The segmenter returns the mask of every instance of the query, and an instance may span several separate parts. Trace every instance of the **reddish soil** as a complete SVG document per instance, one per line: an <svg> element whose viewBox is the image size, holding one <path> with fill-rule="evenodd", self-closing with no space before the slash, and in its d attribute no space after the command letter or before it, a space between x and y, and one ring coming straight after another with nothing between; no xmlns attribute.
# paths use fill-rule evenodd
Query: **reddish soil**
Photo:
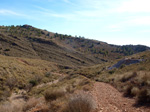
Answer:
<svg viewBox="0 0 150 112"><path fill-rule="evenodd" d="M123 97L122 93L121 93L113 87L110 85L105 83L97 82L94 84L94 86L90 94L92 94L92 95L95 100L97 104L97 107L96 112L150 112L150 108L142 107L143 106L139 107L134 106L135 104L135 100L133 99L128 98L124 97Z"/></svg>

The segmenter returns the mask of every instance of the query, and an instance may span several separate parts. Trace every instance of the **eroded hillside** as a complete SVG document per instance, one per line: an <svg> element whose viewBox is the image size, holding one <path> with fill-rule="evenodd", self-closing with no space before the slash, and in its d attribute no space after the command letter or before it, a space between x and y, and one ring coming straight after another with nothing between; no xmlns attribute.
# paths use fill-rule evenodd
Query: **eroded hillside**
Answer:
<svg viewBox="0 0 150 112"><path fill-rule="evenodd" d="M28 25L21 26L0 26L0 104L1 102L0 109L4 112L38 112L36 111L45 112L53 111L51 112L87 112L110 111L110 110L118 112L123 111L144 111L149 112L149 108L137 107L142 104L149 104L150 100L149 90L150 82L150 68L149 70L150 62L150 54L149 47L141 45L134 46L130 45L121 46L111 45L104 42L94 40L86 39L83 37L74 37L72 36L49 32L45 30L38 29ZM123 96L132 97L135 99L129 99ZM111 89L112 93L109 93ZM130 104L126 103L133 102Z"/></svg>
<svg viewBox="0 0 150 112"><path fill-rule="evenodd" d="M149 48L145 46L139 46L141 45L135 46L130 45L128 46L118 46L107 44L108 43L92 40L86 39L82 37L73 37L68 35L64 35L56 33L49 32L45 30L38 29L28 25L24 25L22 26L1 26L0 29L0 52L2 55L20 57L33 58L45 60L65 65L69 67L75 67L93 65L109 61L113 59L120 58L126 55L129 55L147 50Z"/></svg>

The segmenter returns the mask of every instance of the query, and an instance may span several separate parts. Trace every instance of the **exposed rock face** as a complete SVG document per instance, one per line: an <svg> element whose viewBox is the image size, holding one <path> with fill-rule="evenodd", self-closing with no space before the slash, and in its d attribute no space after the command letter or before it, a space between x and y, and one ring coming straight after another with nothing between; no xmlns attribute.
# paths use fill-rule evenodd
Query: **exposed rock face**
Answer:
<svg viewBox="0 0 150 112"><path fill-rule="evenodd" d="M108 70L110 70L114 68L118 68L122 66L120 65L129 65L141 62L142 61L144 60L141 59L125 59L121 60L117 63L111 67L108 68Z"/></svg>

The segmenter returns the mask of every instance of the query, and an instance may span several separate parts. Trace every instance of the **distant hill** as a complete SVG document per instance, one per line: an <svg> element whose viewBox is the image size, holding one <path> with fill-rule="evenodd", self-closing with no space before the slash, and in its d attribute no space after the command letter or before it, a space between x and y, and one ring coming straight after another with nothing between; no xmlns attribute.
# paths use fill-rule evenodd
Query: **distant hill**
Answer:
<svg viewBox="0 0 150 112"><path fill-rule="evenodd" d="M121 57L148 50L150 48L146 46L140 45L135 46L131 45L121 46L111 45L104 42L94 40L86 39L83 37L73 37L69 35L65 35L56 33L53 33L48 31L35 28L29 25L24 25L22 26L0 26L0 54L8 56L21 57L46 60L57 63L61 65L65 65L67 69L67 67L76 67L92 65L101 63L109 61L109 60L121 58Z"/></svg>

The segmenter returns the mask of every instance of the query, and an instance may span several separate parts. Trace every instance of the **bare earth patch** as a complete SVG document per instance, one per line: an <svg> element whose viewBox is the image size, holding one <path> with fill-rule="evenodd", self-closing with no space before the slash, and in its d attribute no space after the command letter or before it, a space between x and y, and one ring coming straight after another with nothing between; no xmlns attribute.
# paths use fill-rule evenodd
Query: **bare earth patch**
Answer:
<svg viewBox="0 0 150 112"><path fill-rule="evenodd" d="M96 112L150 112L150 108L142 107L138 107L138 108L134 106L135 102L135 100L133 99L131 99L123 97L122 93L121 93L113 87L110 85L105 83L97 82L94 85L93 90L89 93L93 96L97 103L97 107L98 105Z"/></svg>
<svg viewBox="0 0 150 112"><path fill-rule="evenodd" d="M23 92L26 92L24 91L19 91L18 95L17 93L12 93L11 97L9 98L9 102L10 101L12 105L21 107L25 104L26 100L25 102L25 96L24 98Z"/></svg>

